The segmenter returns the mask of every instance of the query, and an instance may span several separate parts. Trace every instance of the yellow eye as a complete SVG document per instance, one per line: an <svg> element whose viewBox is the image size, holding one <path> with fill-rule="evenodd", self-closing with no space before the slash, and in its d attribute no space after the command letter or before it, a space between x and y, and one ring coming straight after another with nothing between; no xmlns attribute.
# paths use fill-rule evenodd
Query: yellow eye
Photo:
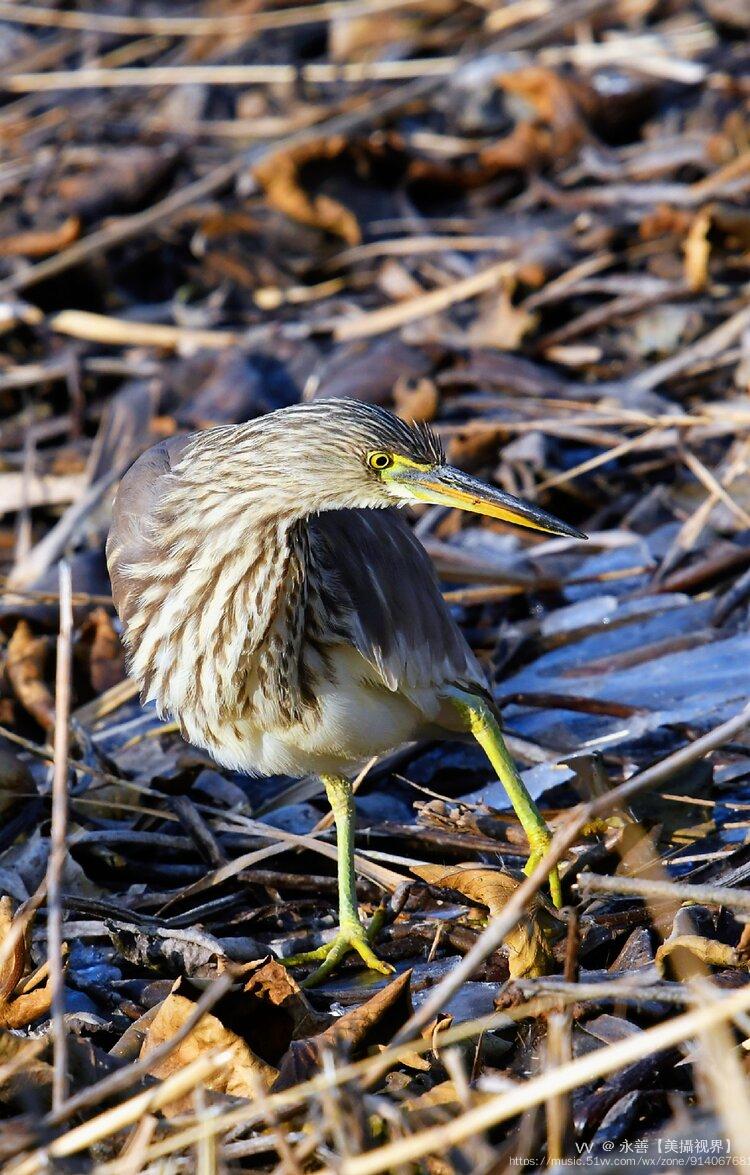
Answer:
<svg viewBox="0 0 750 1175"><path fill-rule="evenodd" d="M393 463L393 459L389 454L379 451L368 454L367 458L367 462L370 468L379 471L389 468Z"/></svg>

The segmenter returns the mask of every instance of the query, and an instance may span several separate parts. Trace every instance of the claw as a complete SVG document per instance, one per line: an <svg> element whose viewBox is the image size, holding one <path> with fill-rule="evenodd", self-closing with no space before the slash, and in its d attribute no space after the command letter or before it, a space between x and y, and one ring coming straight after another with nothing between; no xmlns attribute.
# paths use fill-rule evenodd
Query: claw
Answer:
<svg viewBox="0 0 750 1175"><path fill-rule="evenodd" d="M352 926L342 926L334 940L314 950L286 958L280 961L287 967L294 967L310 963L321 961L321 965L300 984L304 988L308 988L316 985L326 978L351 951L358 954L365 966L384 975L392 974L394 968L377 957L368 940L368 932L358 923Z"/></svg>

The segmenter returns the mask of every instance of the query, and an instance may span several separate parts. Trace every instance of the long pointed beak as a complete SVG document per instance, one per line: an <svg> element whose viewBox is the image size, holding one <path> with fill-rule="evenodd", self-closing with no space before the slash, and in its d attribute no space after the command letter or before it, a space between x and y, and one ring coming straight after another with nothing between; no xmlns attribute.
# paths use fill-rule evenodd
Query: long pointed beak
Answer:
<svg viewBox="0 0 750 1175"><path fill-rule="evenodd" d="M412 469L398 471L397 479L401 486L415 499L445 506L457 508L495 518L524 527L549 533L584 539L588 538L584 533L536 506L488 485L452 466L443 466L427 470Z"/></svg>

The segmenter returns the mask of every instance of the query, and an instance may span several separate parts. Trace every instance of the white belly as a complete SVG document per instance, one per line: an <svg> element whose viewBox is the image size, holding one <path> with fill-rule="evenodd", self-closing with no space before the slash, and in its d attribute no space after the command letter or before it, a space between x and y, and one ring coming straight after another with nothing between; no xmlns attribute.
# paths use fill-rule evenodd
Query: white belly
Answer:
<svg viewBox="0 0 750 1175"><path fill-rule="evenodd" d="M189 721L183 723L189 741L206 748L221 765L253 775L286 774L299 777L308 774L337 773L350 774L371 758L385 753L430 731L440 709L437 691L424 691L424 695L408 697L373 682L371 669L353 648L341 646L334 653L335 683L324 683L316 698L317 707L303 722L281 728L263 728L256 719L221 726L207 738L204 728L192 730Z"/></svg>

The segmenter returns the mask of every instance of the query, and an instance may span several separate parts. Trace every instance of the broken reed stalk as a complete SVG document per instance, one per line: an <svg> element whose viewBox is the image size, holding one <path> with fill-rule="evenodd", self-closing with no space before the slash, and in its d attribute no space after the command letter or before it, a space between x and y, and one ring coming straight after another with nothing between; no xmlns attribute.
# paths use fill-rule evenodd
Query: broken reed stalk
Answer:
<svg viewBox="0 0 750 1175"><path fill-rule="evenodd" d="M546 1157L548 1166L553 1166L564 1162L569 1131L570 1109L570 1100L566 1095L555 1092L546 1101L547 1153ZM571 1023L569 1011L554 1012L548 1017L545 1064L546 1071L552 1073L572 1060Z"/></svg>
<svg viewBox="0 0 750 1175"><path fill-rule="evenodd" d="M47 954L49 959L54 1057L52 1098L55 1111L63 1105L67 1092L67 1052L64 1021L65 1001L62 955L62 876L67 850L67 795L73 623L71 575L68 563L63 559L59 566L60 616L57 646L56 695L52 797L51 839L47 875Z"/></svg>
<svg viewBox="0 0 750 1175"><path fill-rule="evenodd" d="M261 12L235 13L229 12L214 16L137 16L106 13L69 11L9 2L0 2L0 20L73 30L127 36L160 36L177 37L232 36L255 33L265 29L282 28L333 20L338 14L351 18L410 6L415 0L325 0L319 3L275 9Z"/></svg>
<svg viewBox="0 0 750 1175"><path fill-rule="evenodd" d="M693 902L712 905L722 905L739 912L750 914L750 894L745 891L722 886L684 884L665 880L618 876L606 876L590 873L581 873L575 882L582 897L595 892L623 894L629 894L646 898L662 898L675 900L679 902Z"/></svg>

